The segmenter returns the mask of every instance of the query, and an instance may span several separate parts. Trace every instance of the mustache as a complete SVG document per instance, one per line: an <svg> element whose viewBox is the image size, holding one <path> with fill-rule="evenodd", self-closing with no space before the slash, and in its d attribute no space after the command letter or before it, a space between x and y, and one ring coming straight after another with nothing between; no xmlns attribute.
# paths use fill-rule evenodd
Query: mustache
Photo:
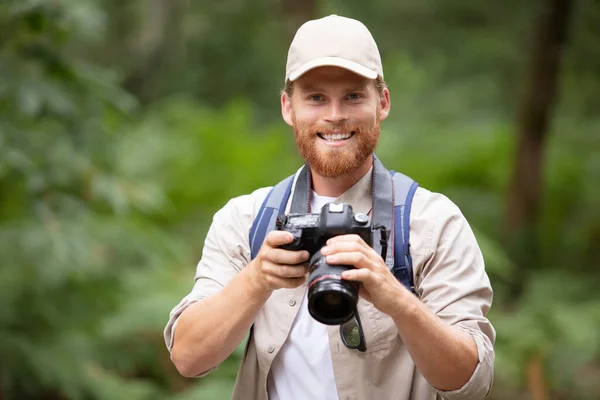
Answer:
<svg viewBox="0 0 600 400"><path fill-rule="evenodd" d="M371 128L373 124L361 123L348 123L344 123L336 124L329 124L317 123L306 127L302 129L304 133L313 136L319 133L328 134L326 133L339 132L346 133L353 132L357 133L363 131L365 131Z"/></svg>

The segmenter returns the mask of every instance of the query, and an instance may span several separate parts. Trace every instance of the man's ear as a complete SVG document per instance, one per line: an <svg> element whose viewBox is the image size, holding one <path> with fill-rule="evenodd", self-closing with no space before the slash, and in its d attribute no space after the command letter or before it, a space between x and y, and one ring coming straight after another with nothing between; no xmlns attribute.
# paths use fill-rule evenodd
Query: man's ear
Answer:
<svg viewBox="0 0 600 400"><path fill-rule="evenodd" d="M289 126L293 126L293 120L292 116L293 112L292 106L291 99L284 91L281 95L281 105L282 115L284 120Z"/></svg>
<svg viewBox="0 0 600 400"><path fill-rule="evenodd" d="M385 120L388 116L390 111L391 106L390 101L390 94L388 88L384 88L380 96L380 102L379 117L381 121Z"/></svg>

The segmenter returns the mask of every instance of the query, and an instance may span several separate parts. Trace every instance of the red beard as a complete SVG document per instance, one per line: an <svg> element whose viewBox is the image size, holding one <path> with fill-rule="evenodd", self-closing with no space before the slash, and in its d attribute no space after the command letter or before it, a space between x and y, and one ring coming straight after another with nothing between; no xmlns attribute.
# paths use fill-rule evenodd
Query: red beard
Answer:
<svg viewBox="0 0 600 400"><path fill-rule="evenodd" d="M349 174L360 168L374 151L378 142L380 131L380 122L378 118L369 123L343 123L336 125L330 125L321 123L313 124L298 124L293 113L292 117L294 133L299 151L306 162L315 172L324 177L333 178ZM317 149L317 141L323 140L316 133L328 133L334 130L344 132L355 132L349 143L342 147L323 150L321 146Z"/></svg>

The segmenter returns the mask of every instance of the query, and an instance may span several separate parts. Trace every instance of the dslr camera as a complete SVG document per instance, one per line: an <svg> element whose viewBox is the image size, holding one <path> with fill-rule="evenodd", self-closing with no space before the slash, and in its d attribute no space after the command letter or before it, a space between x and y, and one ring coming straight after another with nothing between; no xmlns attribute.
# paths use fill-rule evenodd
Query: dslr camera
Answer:
<svg viewBox="0 0 600 400"><path fill-rule="evenodd" d="M370 218L364 213L354 213L351 205L344 203L327 203L319 213L280 215L276 223L276 229L293 233L294 241L280 247L287 250L306 250L310 253L309 265L310 273L308 281L308 309L312 317L323 324L332 325L339 325L351 319L356 312L359 283L341 279L341 272L355 267L346 265L332 265L327 263L320 250L324 247L328 239L339 235L358 234L368 245L372 246L373 230Z"/></svg>

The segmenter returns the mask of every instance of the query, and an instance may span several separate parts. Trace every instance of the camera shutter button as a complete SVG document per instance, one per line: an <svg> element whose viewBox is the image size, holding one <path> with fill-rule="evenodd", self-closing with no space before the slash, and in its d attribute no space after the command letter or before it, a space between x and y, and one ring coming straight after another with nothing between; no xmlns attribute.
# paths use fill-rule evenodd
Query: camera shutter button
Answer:
<svg viewBox="0 0 600 400"><path fill-rule="evenodd" d="M354 216L354 220L359 224L364 225L368 223L369 222L369 218L366 214L362 213L356 213Z"/></svg>

